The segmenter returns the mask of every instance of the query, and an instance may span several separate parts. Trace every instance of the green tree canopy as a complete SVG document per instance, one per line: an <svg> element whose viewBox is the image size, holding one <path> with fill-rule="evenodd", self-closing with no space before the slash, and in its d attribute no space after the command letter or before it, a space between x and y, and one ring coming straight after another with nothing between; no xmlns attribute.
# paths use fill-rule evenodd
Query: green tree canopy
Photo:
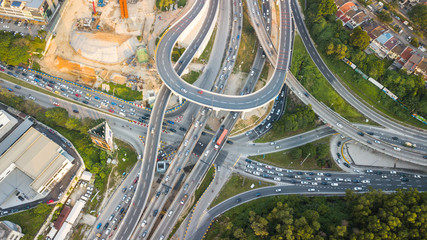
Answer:
<svg viewBox="0 0 427 240"><path fill-rule="evenodd" d="M337 9L335 2L332 0L321 0L318 6L317 13L317 17L320 18L329 15L336 14L334 13L338 10Z"/></svg>
<svg viewBox="0 0 427 240"><path fill-rule="evenodd" d="M411 40L411 44L415 47L419 47L419 42L418 38L414 38Z"/></svg>
<svg viewBox="0 0 427 240"><path fill-rule="evenodd" d="M384 10L382 11L381 12L377 14L377 17L383 22L388 23L392 22L392 18L389 12L388 12Z"/></svg>
<svg viewBox="0 0 427 240"><path fill-rule="evenodd" d="M414 6L408 14L410 18L414 23L418 25L423 29L427 29L427 5L421 4L416 4L418 5Z"/></svg>
<svg viewBox="0 0 427 240"><path fill-rule="evenodd" d="M368 46L370 42L370 38L367 33L366 31L362 30L362 28L360 27L356 27L352 32L350 35L350 45L358 48L361 50L365 50Z"/></svg>

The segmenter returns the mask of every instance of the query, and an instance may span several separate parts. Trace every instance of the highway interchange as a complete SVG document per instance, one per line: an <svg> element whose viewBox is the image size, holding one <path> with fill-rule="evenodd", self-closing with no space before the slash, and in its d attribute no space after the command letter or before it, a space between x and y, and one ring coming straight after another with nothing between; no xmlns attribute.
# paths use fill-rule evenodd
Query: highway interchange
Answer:
<svg viewBox="0 0 427 240"><path fill-rule="evenodd" d="M153 109L145 109L131 102L121 101L114 97L47 76L41 76L47 81L35 82L18 69L13 69L18 77L31 84L45 87L51 80L63 99L59 99L25 88L14 88L14 84L5 81L0 84L6 88L13 89L16 94L32 99L45 107L60 106L66 108L72 115L107 119L118 137L132 144L143 157L110 198L107 205L102 209L89 238L94 240L96 233L101 233L103 238L126 239L148 238L153 239L166 239L209 168L223 150L243 152L247 155L263 154L293 148L338 132L378 151L403 160L426 166L426 149L427 135L425 131L408 127L382 116L358 100L338 81L323 62L313 45L295 1L279 1L276 9L280 11L279 42L277 51L267 29L273 28L263 15L270 9L269 1L258 7L257 2L245 1L260 44L253 65L240 95L224 95L225 86L234 64L233 57L238 51L240 39L235 37L241 34L242 19L232 20L242 12L241 1L197 0L189 11L163 35L156 50L156 60L159 74L165 84L159 92ZM198 220L197 227L188 232L185 239L201 239L213 218L233 207L262 196L285 194L343 194L346 189L366 191L368 186L391 191L396 188L414 187L425 191L425 177L408 173L380 172L354 174L334 173L327 181L322 172L303 172L295 173L253 162L239 163L237 170L256 178L279 182L279 186L250 191L231 198L211 209L203 218ZM385 128L356 125L349 122L310 95L288 71L289 67L294 33L293 20L310 55L322 73L343 98L365 115ZM270 129L272 123L282 115L287 93L284 78L289 89L306 104L311 104L315 112L327 125L303 134L277 141L273 144L254 144L250 142ZM277 110L271 112L264 122L245 134L229 138L234 144L225 144L214 151L215 140L223 129L207 134L204 127L208 119L215 116L217 110L240 111L253 109L267 104L278 96L273 105ZM179 77L191 61L214 21L216 13L230 15L229 21L218 26L217 32L224 32L225 41L215 41L214 50L222 54L213 54L216 60L208 63L207 70L194 85L189 85ZM173 68L170 57L172 49L183 30L194 20L205 4L210 4L202 28ZM167 171L155 182L155 167L162 141L173 146L176 152ZM171 92L190 101L182 112L185 120L181 123L168 124L181 111L165 113ZM266 59L271 65L278 66L266 86L257 91L253 91ZM222 123L220 128L231 130L236 122L240 112L231 112ZM405 140L417 143L417 149L400 147ZM185 170L185 166L192 166L191 171ZM367 179L371 182L353 182ZM140 136L145 136L144 146ZM101 222L102 228L94 229ZM280 108L282 113L274 114Z"/></svg>

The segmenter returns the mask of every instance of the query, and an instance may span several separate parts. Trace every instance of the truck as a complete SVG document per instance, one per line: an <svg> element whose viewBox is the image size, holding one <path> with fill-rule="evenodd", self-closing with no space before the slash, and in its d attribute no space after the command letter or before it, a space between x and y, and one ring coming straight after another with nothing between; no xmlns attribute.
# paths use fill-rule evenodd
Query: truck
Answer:
<svg viewBox="0 0 427 240"><path fill-rule="evenodd" d="M414 144L410 142L406 141L408 142L404 142L403 145L404 146L414 148L416 148L416 144Z"/></svg>
<svg viewBox="0 0 427 240"><path fill-rule="evenodd" d="M214 147L216 150L220 148L219 147L222 143L224 139L228 132L228 130L226 129L224 129L221 134L219 138L217 139L215 147Z"/></svg>

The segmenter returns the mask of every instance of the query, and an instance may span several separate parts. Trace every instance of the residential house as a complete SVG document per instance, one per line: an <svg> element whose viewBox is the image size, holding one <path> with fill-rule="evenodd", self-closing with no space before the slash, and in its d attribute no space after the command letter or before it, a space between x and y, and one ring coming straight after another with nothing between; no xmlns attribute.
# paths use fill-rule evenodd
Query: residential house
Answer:
<svg viewBox="0 0 427 240"><path fill-rule="evenodd" d="M417 68L419 64L423 61L423 56L420 55L416 53L414 54L412 54L412 55L408 60L402 67L402 69L406 71L409 74L414 73L414 72Z"/></svg>
<svg viewBox="0 0 427 240"><path fill-rule="evenodd" d="M409 47L406 47L405 49L400 55L394 62L393 65L399 69L401 69L409 59L412 55L413 49Z"/></svg>
<svg viewBox="0 0 427 240"><path fill-rule="evenodd" d="M344 25L351 29L353 29L359 26L363 23L368 19L368 16L362 11L358 9L356 5L352 2L351 1L337 0L335 2L337 6L338 10L336 13L336 17L342 21Z"/></svg>
<svg viewBox="0 0 427 240"><path fill-rule="evenodd" d="M388 57L391 59L395 59L405 50L407 46L401 43L397 44L388 54Z"/></svg>
<svg viewBox="0 0 427 240"><path fill-rule="evenodd" d="M369 47L378 57L382 59L388 55L389 49L387 49L385 45L387 41L389 41L393 36L391 33L387 32L385 32L373 41L370 43Z"/></svg>

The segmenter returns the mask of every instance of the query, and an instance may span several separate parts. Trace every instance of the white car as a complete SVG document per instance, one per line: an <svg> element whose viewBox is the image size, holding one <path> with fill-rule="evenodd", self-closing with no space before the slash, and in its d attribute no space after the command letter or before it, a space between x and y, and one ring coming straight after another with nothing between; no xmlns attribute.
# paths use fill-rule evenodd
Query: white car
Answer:
<svg viewBox="0 0 427 240"><path fill-rule="evenodd" d="M370 183L370 180L368 179L364 179L366 180L362 180L362 183Z"/></svg>
<svg viewBox="0 0 427 240"><path fill-rule="evenodd" d="M281 189L279 188L274 191L276 192L281 192Z"/></svg>
<svg viewBox="0 0 427 240"><path fill-rule="evenodd" d="M414 178L421 178L421 176L419 175L414 175Z"/></svg>
<svg viewBox="0 0 427 240"><path fill-rule="evenodd" d="M318 172L317 174L318 176L322 176L325 175L321 172Z"/></svg>
<svg viewBox="0 0 427 240"><path fill-rule="evenodd" d="M338 183L331 183L331 186L338 186Z"/></svg>
<svg viewBox="0 0 427 240"><path fill-rule="evenodd" d="M141 227L144 227L146 225L147 221L145 218L142 222Z"/></svg>
<svg viewBox="0 0 427 240"><path fill-rule="evenodd" d="M400 148L396 147L394 147L394 150L398 151L402 150Z"/></svg>
<svg viewBox="0 0 427 240"><path fill-rule="evenodd" d="M316 182L312 182L311 185L315 185L315 186L319 184Z"/></svg>
<svg viewBox="0 0 427 240"><path fill-rule="evenodd" d="M256 171L252 174L259 176L260 174L261 173Z"/></svg>
<svg viewBox="0 0 427 240"><path fill-rule="evenodd" d="M277 181L281 181L281 178L279 177L274 177L274 180Z"/></svg>
<svg viewBox="0 0 427 240"><path fill-rule="evenodd" d="M354 190L357 191L361 191L362 189L362 187L354 187Z"/></svg>
<svg viewBox="0 0 427 240"><path fill-rule="evenodd" d="M27 97L32 100L37 100L32 96Z"/></svg>
<svg viewBox="0 0 427 240"><path fill-rule="evenodd" d="M315 189L314 188L310 188L309 190L308 188L308 192L315 192Z"/></svg>
<svg viewBox="0 0 427 240"><path fill-rule="evenodd" d="M169 218L173 213L173 210L170 210L168 214Z"/></svg>
<svg viewBox="0 0 427 240"><path fill-rule="evenodd" d="M165 182L168 182L169 179L169 175L165 177Z"/></svg>
<svg viewBox="0 0 427 240"><path fill-rule="evenodd" d="M337 126L340 128L344 127L341 125L343 124L338 123L337 122Z"/></svg>

